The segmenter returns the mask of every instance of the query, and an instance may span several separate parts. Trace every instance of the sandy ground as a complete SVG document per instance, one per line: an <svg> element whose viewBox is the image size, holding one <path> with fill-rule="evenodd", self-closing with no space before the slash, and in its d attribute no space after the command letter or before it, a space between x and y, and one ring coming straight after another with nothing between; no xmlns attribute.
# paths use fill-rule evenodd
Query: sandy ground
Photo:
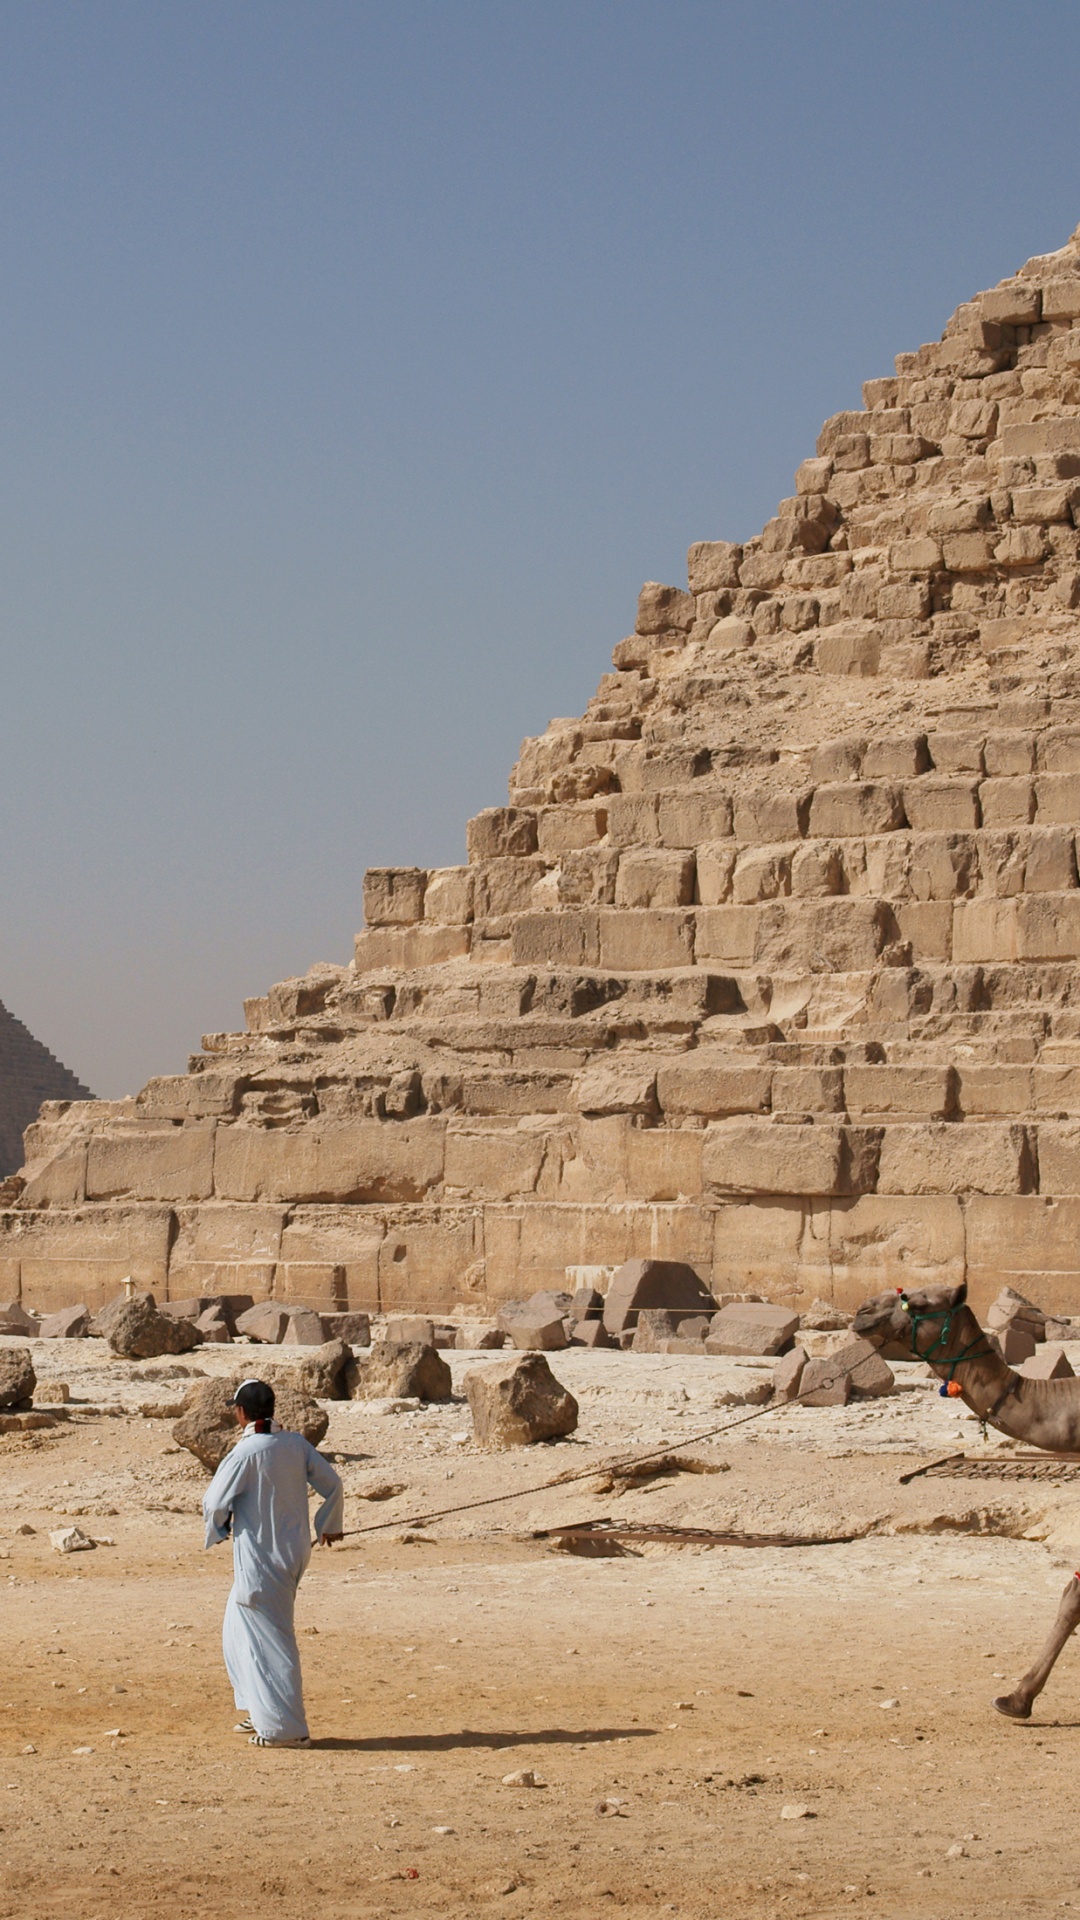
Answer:
<svg viewBox="0 0 1080 1920"><path fill-rule="evenodd" d="M69 1383L72 1419L52 1430L0 1439L0 1916L299 1916L496 1915L525 1920L556 1914L972 1916L1080 1908L1074 1781L1080 1750L1080 1662L1068 1649L1030 1727L1007 1724L987 1704L1025 1666L1049 1624L1080 1537L1080 1482L925 1479L900 1487L900 1472L957 1448L998 1458L916 1367L889 1400L845 1410L789 1410L698 1445L693 1435L750 1410L716 1403L753 1385L761 1369L671 1356L557 1355L553 1369L581 1397L582 1423L573 1442L494 1457L475 1450L465 1405L396 1414L356 1402L334 1407L327 1442L346 1478L348 1527L387 1526L315 1555L298 1611L313 1751L255 1752L238 1733L220 1656L220 1620L231 1574L228 1548L203 1553L197 1510L206 1475L171 1443L169 1423L135 1411L179 1399L192 1368L111 1360L99 1343L34 1343L42 1405ZM744 1549L651 1546L618 1558L581 1559L528 1536L535 1528L600 1516L831 1539L832 1545ZM625 1494L591 1470L632 1450L669 1443L720 1472L677 1475ZM590 1479L418 1528L420 1513L587 1467ZM48 1529L75 1521L108 1546L62 1558L48 1546ZM248 1370L253 1352L196 1355L198 1372ZM523 1768L545 1783L528 1789L503 1783ZM455 1382L479 1359L453 1355Z"/></svg>

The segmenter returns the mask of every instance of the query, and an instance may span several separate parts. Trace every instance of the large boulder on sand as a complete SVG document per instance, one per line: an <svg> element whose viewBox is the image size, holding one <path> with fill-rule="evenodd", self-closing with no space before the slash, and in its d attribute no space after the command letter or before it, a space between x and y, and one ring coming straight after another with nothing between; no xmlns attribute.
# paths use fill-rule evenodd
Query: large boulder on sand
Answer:
<svg viewBox="0 0 1080 1920"><path fill-rule="evenodd" d="M0 1302L0 1335L21 1335L25 1337L37 1337L39 1326L37 1318L25 1310L18 1301Z"/></svg>
<svg viewBox="0 0 1080 1920"><path fill-rule="evenodd" d="M291 1377L298 1391L311 1398L343 1400L350 1397L346 1376L353 1359L351 1348L341 1339L332 1339L305 1353L305 1357L291 1371Z"/></svg>
<svg viewBox="0 0 1080 1920"><path fill-rule="evenodd" d="M46 1339L62 1339L83 1338L89 1335L91 1328L91 1316L86 1304L78 1304L61 1310L42 1319L39 1330L39 1337Z"/></svg>
<svg viewBox="0 0 1080 1920"><path fill-rule="evenodd" d="M416 1398L427 1401L448 1401L452 1394L451 1370L434 1346L413 1342L399 1344L384 1340L374 1343L369 1354L353 1358L346 1372L346 1384L353 1399L392 1398Z"/></svg>
<svg viewBox="0 0 1080 1920"><path fill-rule="evenodd" d="M30 1401L36 1384L36 1375L32 1362L30 1350L26 1348L0 1349L0 1408L11 1408Z"/></svg>
<svg viewBox="0 0 1080 1920"><path fill-rule="evenodd" d="M469 1372L463 1383L472 1413L474 1436L480 1445L493 1449L503 1449L567 1435L577 1429L578 1402L555 1378L543 1353L535 1352Z"/></svg>
<svg viewBox="0 0 1080 1920"><path fill-rule="evenodd" d="M201 1336L190 1321L172 1318L158 1311L151 1294L135 1296L110 1318L107 1340L112 1350L122 1357L142 1359L187 1352L201 1343Z"/></svg>
<svg viewBox="0 0 1080 1920"><path fill-rule="evenodd" d="M182 1404L180 1417L173 1427L172 1435L177 1444L193 1454L211 1474L240 1436L234 1410L230 1403L240 1378L229 1381L213 1379L200 1382L189 1392ZM275 1386L275 1420L285 1429L302 1433L313 1445L318 1445L328 1431L329 1417L309 1396L287 1385Z"/></svg>

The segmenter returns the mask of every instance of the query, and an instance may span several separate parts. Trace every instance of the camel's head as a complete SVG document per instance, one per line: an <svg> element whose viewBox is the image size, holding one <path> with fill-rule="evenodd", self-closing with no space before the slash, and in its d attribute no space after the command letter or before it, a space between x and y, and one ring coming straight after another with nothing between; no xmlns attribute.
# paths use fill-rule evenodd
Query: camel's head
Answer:
<svg viewBox="0 0 1080 1920"><path fill-rule="evenodd" d="M856 1313L851 1330L878 1348L893 1340L911 1345L912 1314L956 1310L966 1302L966 1283L955 1287L935 1286L908 1292L892 1289L866 1300Z"/></svg>

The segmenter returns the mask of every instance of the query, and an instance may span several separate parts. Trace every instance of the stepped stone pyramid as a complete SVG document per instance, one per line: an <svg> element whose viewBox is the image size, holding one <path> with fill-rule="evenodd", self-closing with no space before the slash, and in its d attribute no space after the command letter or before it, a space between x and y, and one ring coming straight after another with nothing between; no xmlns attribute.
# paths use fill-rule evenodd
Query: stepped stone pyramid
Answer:
<svg viewBox="0 0 1080 1920"><path fill-rule="evenodd" d="M317 967L247 1003L247 1032L207 1036L187 1075L154 1080L131 1102L46 1107L29 1131L17 1198L0 1215L0 1290L44 1306L107 1296L127 1272L165 1297L234 1290L327 1306L440 1307L566 1285L567 1270L652 1255L690 1261L714 1287L847 1304L882 1286L968 1279L977 1305L1008 1281L1054 1310L1080 1309L1080 340L1080 229L1070 242L957 309L940 341L898 356L895 375L867 382L864 408L829 419L776 516L745 545L710 539L690 546L688 588L650 583L587 711L524 743L504 805L470 821L466 867L369 871L353 964Z"/></svg>
<svg viewBox="0 0 1080 1920"><path fill-rule="evenodd" d="M43 1101L91 1103L93 1094L0 1002L0 1179L17 1171L23 1160L23 1132L35 1119Z"/></svg>

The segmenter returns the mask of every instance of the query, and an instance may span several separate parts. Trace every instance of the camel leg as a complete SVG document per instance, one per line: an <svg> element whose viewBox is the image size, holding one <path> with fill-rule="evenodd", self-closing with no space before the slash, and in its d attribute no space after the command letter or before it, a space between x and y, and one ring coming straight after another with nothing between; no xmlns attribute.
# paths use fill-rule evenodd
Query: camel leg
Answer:
<svg viewBox="0 0 1080 1920"><path fill-rule="evenodd" d="M1016 1689L1008 1695L995 1698L992 1703L996 1710L1010 1718L1024 1721L1030 1717L1032 1701L1043 1689L1066 1642L1080 1623L1080 1575L1074 1574L1065 1589L1052 1630L1036 1661L1020 1681Z"/></svg>

